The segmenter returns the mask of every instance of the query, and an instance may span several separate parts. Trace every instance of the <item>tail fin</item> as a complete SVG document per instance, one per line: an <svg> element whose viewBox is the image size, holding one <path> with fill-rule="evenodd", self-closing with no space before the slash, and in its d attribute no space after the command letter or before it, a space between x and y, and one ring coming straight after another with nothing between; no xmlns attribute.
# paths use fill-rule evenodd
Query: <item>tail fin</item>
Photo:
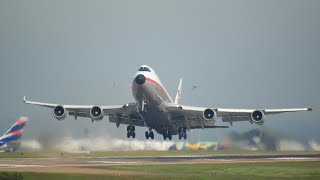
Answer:
<svg viewBox="0 0 320 180"><path fill-rule="evenodd" d="M4 135L4 136L10 134L8 133L12 133L16 131L20 131L26 124L27 120L27 117L20 117L18 121L12 125L12 127L8 129L8 130Z"/></svg>
<svg viewBox="0 0 320 180"><path fill-rule="evenodd" d="M181 100L182 86L182 79L180 79L179 85L177 91L175 99L175 104L181 104Z"/></svg>

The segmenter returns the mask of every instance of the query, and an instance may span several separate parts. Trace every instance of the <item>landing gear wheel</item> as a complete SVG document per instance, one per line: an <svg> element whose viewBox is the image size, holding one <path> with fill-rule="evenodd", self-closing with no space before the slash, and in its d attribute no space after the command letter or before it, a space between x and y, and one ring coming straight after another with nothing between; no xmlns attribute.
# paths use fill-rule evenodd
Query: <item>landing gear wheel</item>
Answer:
<svg viewBox="0 0 320 180"><path fill-rule="evenodd" d="M166 140L167 137L166 134L163 134L164 141L165 140Z"/></svg>
<svg viewBox="0 0 320 180"><path fill-rule="evenodd" d="M131 135L133 139L134 137L135 139L135 134L136 136L135 131L135 126L127 126L127 138L130 138Z"/></svg>
<svg viewBox="0 0 320 180"><path fill-rule="evenodd" d="M154 139L154 135L153 131L149 130L150 131L145 131L145 138L147 139L152 138L150 139Z"/></svg>
<svg viewBox="0 0 320 180"><path fill-rule="evenodd" d="M163 135L164 140L166 140L168 138L170 140L172 140L172 136L170 132L169 131L165 131L165 133Z"/></svg>
<svg viewBox="0 0 320 180"><path fill-rule="evenodd" d="M187 137L186 130L186 128L180 128L178 129L178 133L179 139L185 138L184 139L188 138Z"/></svg>

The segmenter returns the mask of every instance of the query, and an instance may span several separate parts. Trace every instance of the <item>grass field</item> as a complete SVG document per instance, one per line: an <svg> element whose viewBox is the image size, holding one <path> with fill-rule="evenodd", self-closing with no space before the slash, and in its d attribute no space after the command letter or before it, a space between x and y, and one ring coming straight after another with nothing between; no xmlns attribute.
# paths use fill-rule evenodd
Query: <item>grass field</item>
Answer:
<svg viewBox="0 0 320 180"><path fill-rule="evenodd" d="M191 164L170 164L126 165L115 165L109 166L87 167L85 168L103 169L107 171L119 172L112 174L97 174L47 173L25 172L20 172L16 173L12 172L0 172L0 180L5 179L18 179L22 177L24 179L39 179L56 180L67 179L78 180L123 179L320 179L320 161L306 162L294 162L267 162L235 163L223 163L223 162ZM28 152L0 153L0 158L54 158L59 157L63 158L82 157L130 157L170 156L211 155L217 156L232 155L264 155L287 154L319 154L319 152L296 152L298 151L290 152L250 151L195 151L190 150L186 151L137 151L103 152L77 153L45 152Z"/></svg>
<svg viewBox="0 0 320 180"><path fill-rule="evenodd" d="M320 178L320 162L291 162L289 163L285 162L277 163L238 163L206 164L181 164L177 165L173 164L169 165L151 165L133 166L135 165L127 166L110 166L106 167L107 169L120 170L130 170L146 172L151 172L162 176L166 176L174 178L195 178L200 179L213 178L217 178L250 179L255 179L260 178L264 179L289 178L301 179L306 178L313 178L317 179Z"/></svg>
<svg viewBox="0 0 320 180"><path fill-rule="evenodd" d="M197 164L186 164L164 165L129 165L97 167L112 170L118 170L120 174L106 175L73 174L47 173L33 173L25 172L21 173L22 177L27 180L32 179L45 179L49 180L64 179L80 180L109 179L320 179L320 162L300 162L262 163L245 163ZM128 170L138 172L142 174L130 174L122 175L120 172Z"/></svg>
<svg viewBox="0 0 320 180"><path fill-rule="evenodd" d="M225 151L207 150L197 150L199 151L191 150L186 150L184 151L113 151L101 152L79 153L53 152L20 152L4 153L0 153L0 158L45 158L68 157L135 157L140 156L138 157L149 156L179 156L202 155L213 155L217 156L228 155L258 155L291 154L319 154L319 152L293 151L284 151L280 152L276 151L238 151L232 150L228 151L224 150Z"/></svg>

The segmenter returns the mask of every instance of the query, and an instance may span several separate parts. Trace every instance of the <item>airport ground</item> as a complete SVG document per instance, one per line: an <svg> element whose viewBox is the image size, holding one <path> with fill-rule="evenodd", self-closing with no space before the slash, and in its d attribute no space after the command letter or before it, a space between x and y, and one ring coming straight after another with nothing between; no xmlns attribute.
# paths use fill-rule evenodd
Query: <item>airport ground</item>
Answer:
<svg viewBox="0 0 320 180"><path fill-rule="evenodd" d="M25 179L126 179L211 179L215 178L222 179L279 179L320 179L320 153L316 152L274 152L252 151L150 151L132 151L128 152L104 152L82 153L39 152L39 153L32 152L0 153L0 176L11 176L22 177Z"/></svg>

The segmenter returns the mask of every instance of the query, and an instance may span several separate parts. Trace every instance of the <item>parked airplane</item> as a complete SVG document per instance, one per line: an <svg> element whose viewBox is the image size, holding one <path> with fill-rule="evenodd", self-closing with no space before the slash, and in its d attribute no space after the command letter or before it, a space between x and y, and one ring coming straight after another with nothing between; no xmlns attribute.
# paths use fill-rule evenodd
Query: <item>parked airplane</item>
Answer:
<svg viewBox="0 0 320 180"><path fill-rule="evenodd" d="M222 126L216 125L217 118L221 118L223 122L229 122L231 126L234 121L248 121L252 124L255 123L261 125L264 123L265 115L282 113L286 112L311 111L311 108L279 109L238 109L210 108L181 105L182 79L180 81L174 102L170 96L153 69L143 64L135 74L132 85L132 93L136 102L123 105L113 106L79 105L70 105L52 104L39 102L27 101L24 96L25 104L32 104L46 107L53 108L53 115L56 119L61 120L65 119L67 114L76 117L85 117L89 118L93 121L98 121L102 120L104 116L109 116L109 122L116 123L117 128L121 124L127 124L127 137L135 138L135 126L145 127L149 128L145 133L146 139L154 139L154 135L153 130L162 135L164 139L172 140L172 135L178 135L180 140L182 138L187 139L186 130L201 128L228 128L228 126Z"/></svg>
<svg viewBox="0 0 320 180"><path fill-rule="evenodd" d="M17 140L19 140L21 137L23 132L22 128L26 125L27 119L26 117L21 117L17 122L13 124L11 128L8 129L6 133L2 136L0 138L0 152L13 152L17 149L20 144Z"/></svg>

